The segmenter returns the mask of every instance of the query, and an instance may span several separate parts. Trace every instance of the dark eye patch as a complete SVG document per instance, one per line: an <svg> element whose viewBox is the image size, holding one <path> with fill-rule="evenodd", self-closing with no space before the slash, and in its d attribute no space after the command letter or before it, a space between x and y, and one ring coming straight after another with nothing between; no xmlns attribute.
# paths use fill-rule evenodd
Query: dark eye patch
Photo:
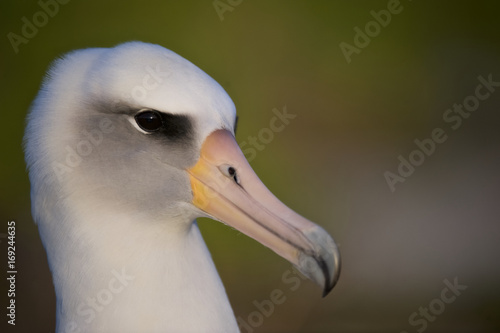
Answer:
<svg viewBox="0 0 500 333"><path fill-rule="evenodd" d="M161 113L163 125L162 133L166 136L173 140L177 139L186 138L190 138L192 134L192 125L190 120L187 116L183 115L175 115L167 113Z"/></svg>
<svg viewBox="0 0 500 333"><path fill-rule="evenodd" d="M135 115L135 119L139 127L145 131L150 133L159 138L166 138L170 141L190 141L192 134L192 123L188 116L182 115L176 115L155 110L145 110Z"/></svg>

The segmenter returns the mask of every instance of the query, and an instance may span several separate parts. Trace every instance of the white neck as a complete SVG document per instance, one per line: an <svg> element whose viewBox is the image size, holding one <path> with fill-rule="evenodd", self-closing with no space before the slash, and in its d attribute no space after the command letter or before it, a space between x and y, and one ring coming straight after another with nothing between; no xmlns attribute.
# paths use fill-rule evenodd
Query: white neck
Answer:
<svg viewBox="0 0 500 333"><path fill-rule="evenodd" d="M152 222L131 219L128 214L107 216L94 212L92 217L87 213L85 220L66 216L63 221L51 222L40 225L40 231L48 253L57 296L57 332L237 332L238 328L223 286L196 223L188 224L175 221ZM190 226L175 230L171 225Z"/></svg>

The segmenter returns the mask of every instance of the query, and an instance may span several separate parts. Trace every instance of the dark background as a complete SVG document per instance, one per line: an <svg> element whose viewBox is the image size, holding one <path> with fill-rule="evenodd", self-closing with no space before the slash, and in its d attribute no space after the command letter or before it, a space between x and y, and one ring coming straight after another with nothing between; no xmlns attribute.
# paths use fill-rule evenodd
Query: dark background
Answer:
<svg viewBox="0 0 500 333"><path fill-rule="evenodd" d="M227 290L236 315L246 320L256 308L253 302L269 299L273 289L282 289L286 298L253 332L415 332L424 326L409 324L409 315L441 297L445 279L468 287L426 327L425 332L500 332L500 204L499 148L500 88L491 94L455 131L442 118L446 110L474 93L480 76L500 82L500 7L496 1L401 1L399 14L392 14L391 22L374 33L369 44L347 62L339 43L354 44L355 26L363 30L373 18L370 12L387 9L388 1L232 1L231 10L219 16L212 1L95 1L73 0L62 6L16 54L7 36L10 32L20 35L24 16L30 21L42 9L36 1L1 0L0 7L0 99L1 103L0 158L0 242L2 268L7 260L5 235L8 220L17 221L17 326L7 328L13 332L53 332L55 323L55 297L44 251L30 213L29 185L21 145L27 111L51 60L70 50L91 47L109 47L132 39L164 45L199 66L223 86L235 102L240 118L237 139L241 143L270 125L273 107L297 115L250 163L267 186L290 207L326 228L340 245L344 268L338 285L325 300L316 286L304 280L294 292L281 276L291 268L287 262L246 236L211 220L198 221ZM417 148L413 140L429 138L435 128L443 128L448 138L402 183L397 183L392 193L383 175L387 171L397 173L399 154L406 158ZM1 332L6 331L7 284L2 277Z"/></svg>

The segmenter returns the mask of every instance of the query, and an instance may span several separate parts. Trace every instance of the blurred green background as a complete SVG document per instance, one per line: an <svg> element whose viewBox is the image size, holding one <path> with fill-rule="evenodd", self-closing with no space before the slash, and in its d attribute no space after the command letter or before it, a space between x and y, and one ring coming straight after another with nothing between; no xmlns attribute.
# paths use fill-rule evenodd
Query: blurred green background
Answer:
<svg viewBox="0 0 500 333"><path fill-rule="evenodd" d="M55 298L45 254L30 214L29 186L21 146L26 114L51 60L70 50L91 47L109 47L132 39L164 45L199 66L223 86L235 102L240 119L237 138L241 143L270 125L273 107L297 116L250 162L265 184L290 207L326 228L340 245L344 268L338 285L328 297L321 300L319 288L304 280L295 291L281 278L291 267L287 262L246 236L211 220L198 221L227 290L236 315L246 320L256 308L254 301L268 300L273 289L282 289L287 300L268 317L241 332L416 332L424 324L410 325L409 316L440 296L446 279L466 285L467 289L426 327L425 332L500 332L500 175L500 88L492 93L455 131L442 118L445 111L474 93L480 75L500 82L500 5L495 1L400 1L401 13L392 15L390 24L373 33L369 44L346 61L339 43L354 44L355 27L362 29L375 18L369 12L387 9L388 1L221 1L232 8L219 16L212 1L70 1L15 53L7 35L11 32L20 35L24 17L31 19L42 7L35 1L1 0L0 9L1 42L0 47L0 99L2 103L0 175L0 233L5 233L9 219L17 221L17 326L8 330L18 332L53 332L55 323ZM429 138L434 128L443 128L449 137L392 193L383 175L387 170L397 174L399 154L406 158L416 147L413 140ZM1 261L6 262L6 240L0 237ZM2 308L6 306L6 283L2 278ZM1 331L8 326L2 309Z"/></svg>

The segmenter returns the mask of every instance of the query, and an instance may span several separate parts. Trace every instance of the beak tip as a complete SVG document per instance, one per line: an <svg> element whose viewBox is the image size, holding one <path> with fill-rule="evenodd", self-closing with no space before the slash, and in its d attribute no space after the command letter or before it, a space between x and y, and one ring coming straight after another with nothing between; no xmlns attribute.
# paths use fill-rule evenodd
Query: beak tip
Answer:
<svg viewBox="0 0 500 333"><path fill-rule="evenodd" d="M319 227L316 227L307 234L308 239L315 245L315 254L309 253L310 254L303 253L299 262L298 269L305 275L320 286L323 287L323 292L322 296L326 297L331 291L337 283L340 275L341 265L340 253L335 243L325 230Z"/></svg>
<svg viewBox="0 0 500 333"><path fill-rule="evenodd" d="M336 256L335 264L332 279L330 280L326 280L325 278L325 285L323 291L322 297L325 298L331 291L336 285L339 279L340 275L341 264L340 261L340 255Z"/></svg>

